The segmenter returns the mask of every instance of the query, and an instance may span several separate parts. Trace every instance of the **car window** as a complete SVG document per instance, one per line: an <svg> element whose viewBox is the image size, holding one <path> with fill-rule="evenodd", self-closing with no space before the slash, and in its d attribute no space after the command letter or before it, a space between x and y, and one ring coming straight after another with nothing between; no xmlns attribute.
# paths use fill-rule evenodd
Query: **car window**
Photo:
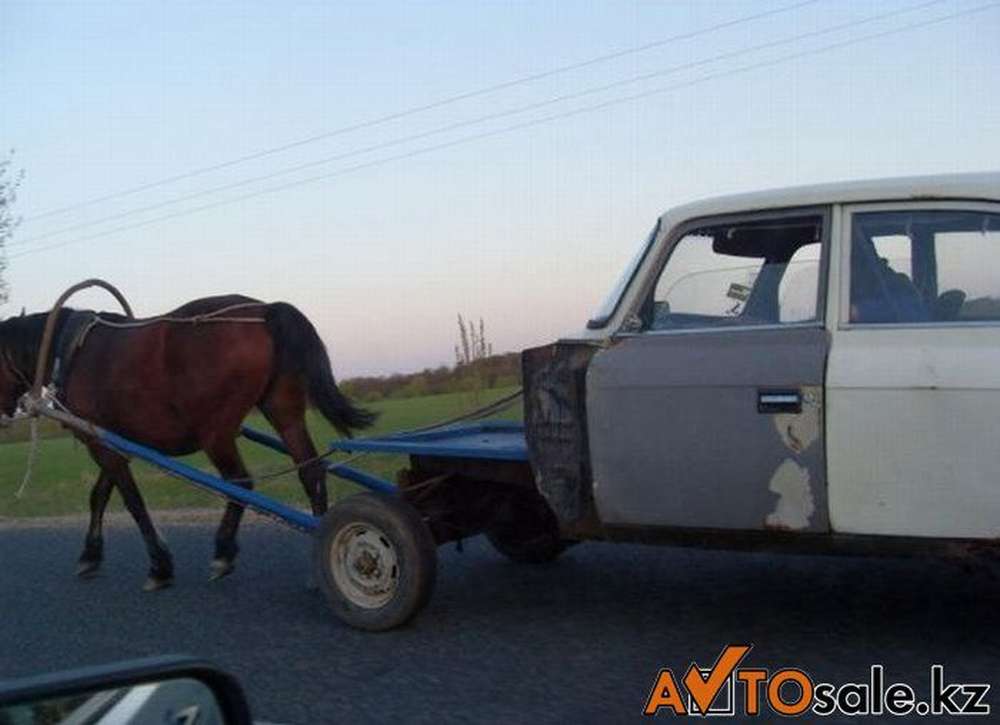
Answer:
<svg viewBox="0 0 1000 725"><path fill-rule="evenodd" d="M887 260L890 267L895 271L907 275L912 281L913 275L911 244L910 239L904 235L891 235L875 236L872 240L877 254L881 258Z"/></svg>
<svg viewBox="0 0 1000 725"><path fill-rule="evenodd" d="M643 328L651 331L705 327L760 325L818 320L817 306L822 219L818 215L713 226L691 230L676 242L652 292L640 312Z"/></svg>
<svg viewBox="0 0 1000 725"><path fill-rule="evenodd" d="M1000 254L1000 215L983 215L983 224L978 231L946 231L935 234L935 245L939 298L952 294L957 305L959 295L963 299L955 311L954 319L958 321L989 321L1000 320L1000 274L997 270L997 259Z"/></svg>
<svg viewBox="0 0 1000 725"><path fill-rule="evenodd" d="M995 260L1000 251L1000 215L982 212L943 210L916 210L912 211L859 213L853 216L851 254L850 321L863 324L910 323L945 323L1000 320L1000 277Z"/></svg>
<svg viewBox="0 0 1000 725"><path fill-rule="evenodd" d="M821 257L821 244L817 242L801 246L791 258L779 285L779 317L781 323L803 322L815 320Z"/></svg>

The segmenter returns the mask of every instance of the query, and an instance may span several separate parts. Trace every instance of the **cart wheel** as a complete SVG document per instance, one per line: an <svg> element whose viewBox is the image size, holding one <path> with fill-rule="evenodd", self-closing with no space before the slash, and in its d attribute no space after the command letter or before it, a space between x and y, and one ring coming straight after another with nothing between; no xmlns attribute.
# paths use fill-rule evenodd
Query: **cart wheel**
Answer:
<svg viewBox="0 0 1000 725"><path fill-rule="evenodd" d="M497 551L513 561L520 563L537 564L551 562L574 543L562 538L557 519L545 500L537 492L533 491L523 496L519 496L511 502L509 511L485 530L486 537Z"/></svg>
<svg viewBox="0 0 1000 725"><path fill-rule="evenodd" d="M413 617L429 601L436 575L436 548L432 535L418 512L410 505L399 498L371 493L361 493L347 498L333 506L322 520L316 534L315 566L320 587L337 616L352 627L372 631L383 631L399 626Z"/></svg>

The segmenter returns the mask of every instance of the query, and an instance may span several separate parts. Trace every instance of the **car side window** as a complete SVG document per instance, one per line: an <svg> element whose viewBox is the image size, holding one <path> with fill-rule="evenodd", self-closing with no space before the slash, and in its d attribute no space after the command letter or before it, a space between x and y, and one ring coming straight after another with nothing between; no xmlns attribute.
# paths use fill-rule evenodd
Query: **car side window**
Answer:
<svg viewBox="0 0 1000 725"><path fill-rule="evenodd" d="M707 226L690 230L676 242L651 294L640 311L642 329L648 331L778 324L817 321L822 229L822 216L803 216Z"/></svg>
<svg viewBox="0 0 1000 725"><path fill-rule="evenodd" d="M903 235L893 235L876 236L872 239L877 255L888 262L891 268L900 273L905 274L908 278L913 279L912 250L911 240Z"/></svg>
<svg viewBox="0 0 1000 725"><path fill-rule="evenodd" d="M969 321L1000 321L1000 276L995 261L1000 252L1000 216L991 212L940 210L858 213L853 216L850 275L850 322L863 324L950 323Z"/></svg>
<svg viewBox="0 0 1000 725"><path fill-rule="evenodd" d="M783 323L806 322L816 320L816 305L818 294L822 245L818 241L799 247L791 258L779 285L779 319Z"/></svg>

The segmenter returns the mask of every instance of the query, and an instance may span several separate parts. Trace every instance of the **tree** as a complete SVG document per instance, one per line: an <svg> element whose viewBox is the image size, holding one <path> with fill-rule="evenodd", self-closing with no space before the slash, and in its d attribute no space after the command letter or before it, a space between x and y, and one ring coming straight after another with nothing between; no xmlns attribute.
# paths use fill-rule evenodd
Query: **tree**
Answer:
<svg viewBox="0 0 1000 725"><path fill-rule="evenodd" d="M24 175L23 170L17 171L12 170L13 151L4 158L0 158L0 304L7 301L9 294L9 287L6 281L6 274L7 262L5 252L8 241L13 237L14 232L21 219L13 214L13 205L16 199L16 193Z"/></svg>

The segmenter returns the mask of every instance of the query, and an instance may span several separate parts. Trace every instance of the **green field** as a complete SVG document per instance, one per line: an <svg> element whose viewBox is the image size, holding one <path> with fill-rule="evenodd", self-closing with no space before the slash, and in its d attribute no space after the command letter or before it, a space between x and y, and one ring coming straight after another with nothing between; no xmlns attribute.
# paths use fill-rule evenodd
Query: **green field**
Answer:
<svg viewBox="0 0 1000 725"><path fill-rule="evenodd" d="M23 477L28 458L27 423L6 431L0 439L0 517L25 517L85 513L89 511L88 497L97 470L84 447L66 434L46 422L33 474L23 497L18 500L15 495ZM444 420L480 407L511 393L516 388L504 387L477 393L460 392L372 403L368 406L381 414L371 434L409 429ZM222 501L141 462L134 462L133 470L148 506L155 509L198 508L221 507ZM259 475L281 470L290 465L290 459L241 439L240 444L244 459L252 474ZM295 473L261 482L257 489L282 500L307 509L306 499ZM391 480L406 463L405 457L389 455L371 455L358 460L356 465ZM309 412L309 426L318 449L337 436L330 425L313 411ZM328 476L331 500L358 490L353 484ZM203 453L184 458L190 464L214 472ZM261 416L255 412L247 421L249 425L264 430L271 429ZM500 417L519 420L521 409L519 404ZM109 510L122 509L120 499L114 494ZM346 457L338 454L333 461Z"/></svg>

